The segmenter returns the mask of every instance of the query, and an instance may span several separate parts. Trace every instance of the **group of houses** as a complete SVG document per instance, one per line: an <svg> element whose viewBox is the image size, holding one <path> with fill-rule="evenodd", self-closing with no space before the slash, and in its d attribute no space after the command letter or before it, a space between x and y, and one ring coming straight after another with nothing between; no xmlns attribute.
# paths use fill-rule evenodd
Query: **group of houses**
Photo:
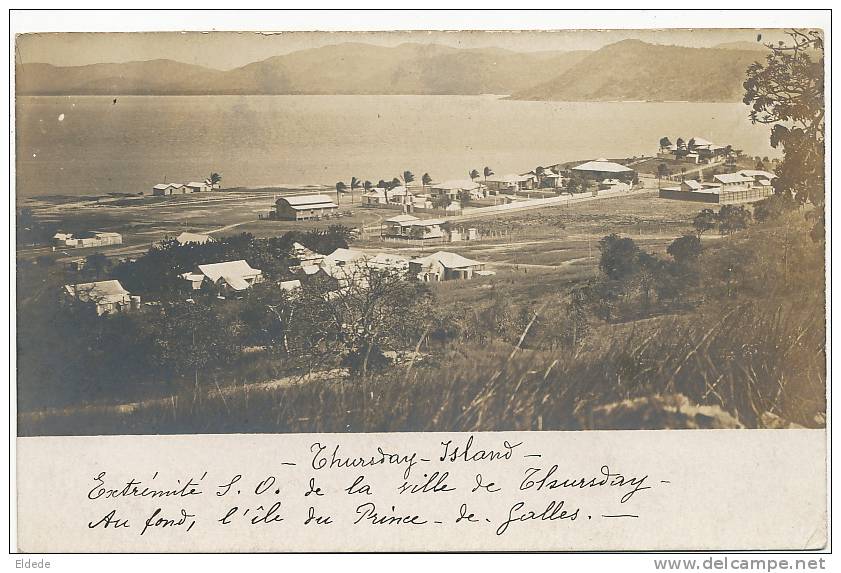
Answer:
<svg viewBox="0 0 841 573"><path fill-rule="evenodd" d="M478 229L474 227L468 228L456 227L447 223L444 219L421 219L413 215L405 213L386 219L383 223L381 234L382 238L389 239L419 240L423 241L427 240L445 242L456 242L464 240L474 240L479 238Z"/></svg>
<svg viewBox="0 0 841 573"><path fill-rule="evenodd" d="M636 171L620 163L601 158L570 167L559 164L545 168L540 168L521 174L491 175L481 181L471 179L451 180L431 184L368 188L361 195L361 206L391 208L407 214L424 210L458 213L466 201L486 199L490 196L515 195L522 192L541 189L550 190L561 189L566 181L573 177L586 182L597 192L603 190L630 190L637 179ZM328 194L311 194L277 197L273 210L269 214L269 219L282 220L317 220L333 216L340 207Z"/></svg>
<svg viewBox="0 0 841 573"><path fill-rule="evenodd" d="M695 163L713 163L720 160L728 155L732 152L732 147L719 145L701 137L693 137L686 141L678 137L674 144L666 137L661 139L658 158L669 159L675 159Z"/></svg>
<svg viewBox="0 0 841 573"><path fill-rule="evenodd" d="M662 187L658 195L662 198L717 204L721 205L746 203L758 201L773 195L773 180L777 177L773 173L761 170L741 170L733 173L726 173L714 175L711 181L687 179L681 182L679 186Z"/></svg>
<svg viewBox="0 0 841 573"><path fill-rule="evenodd" d="M75 233L56 232L52 238L53 247L61 247L84 248L109 246L122 244L122 235L115 232L93 231L88 231L74 234Z"/></svg>
<svg viewBox="0 0 841 573"><path fill-rule="evenodd" d="M185 184L177 183L163 183L157 184L152 187L152 195L155 196L181 195L193 193L204 192L219 188L219 183L213 184L209 178L201 182L193 181Z"/></svg>
<svg viewBox="0 0 841 573"><path fill-rule="evenodd" d="M321 255L295 242L293 246L292 256L300 263L289 270L300 276L299 280L289 282L299 286L303 282L320 277L334 282L337 289L345 288L351 284L366 280L366 269L388 270L400 273L409 280L417 280L426 282L462 279L493 275L493 271L485 270L484 263L468 259L458 254L446 251L440 251L421 257L411 258L395 254L385 253L370 254L359 250L340 248L328 255Z"/></svg>

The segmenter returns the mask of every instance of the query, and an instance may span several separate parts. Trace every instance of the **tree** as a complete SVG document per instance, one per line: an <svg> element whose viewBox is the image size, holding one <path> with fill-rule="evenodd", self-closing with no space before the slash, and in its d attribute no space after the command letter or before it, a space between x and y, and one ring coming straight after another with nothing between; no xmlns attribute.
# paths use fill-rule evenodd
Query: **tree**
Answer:
<svg viewBox="0 0 841 573"><path fill-rule="evenodd" d="M824 206L825 116L824 73L824 42L820 31L791 30L789 41L766 45L770 51L764 63L757 62L748 67L743 102L751 107L750 118L752 122L771 125L770 143L773 148L782 148L783 158L776 170L777 179L773 183L776 192L791 194L800 203L810 202L819 207Z"/></svg>
<svg viewBox="0 0 841 573"><path fill-rule="evenodd" d="M776 194L753 204L753 217L759 222L763 222L779 218L785 213L793 209L796 205L794 201L789 195L783 194Z"/></svg>
<svg viewBox="0 0 841 573"><path fill-rule="evenodd" d="M445 193L441 193L432 197L432 204L434 208L445 209L451 205L452 200L449 195Z"/></svg>
<svg viewBox="0 0 841 573"><path fill-rule="evenodd" d="M693 219L693 226L695 229L699 238L704 232L714 229L718 223L718 216L716 212L711 209L707 208L699 212Z"/></svg>
<svg viewBox="0 0 841 573"><path fill-rule="evenodd" d="M469 176L471 180L474 180L480 176L480 174L478 170L474 169L469 172Z"/></svg>
<svg viewBox="0 0 841 573"><path fill-rule="evenodd" d="M674 240L667 248L667 253L672 256L675 262L680 265L686 265L696 262L702 251L702 247L700 237L694 234L687 234Z"/></svg>
<svg viewBox="0 0 841 573"><path fill-rule="evenodd" d="M752 218L751 212L742 205L725 205L721 207L718 215L719 225L719 232L723 235L730 235L736 232L747 228Z"/></svg>
<svg viewBox="0 0 841 573"><path fill-rule="evenodd" d="M340 361L355 371L364 372L383 362L384 351L400 348L408 341L417 341L426 324L429 310L423 305L428 299L425 285L407 281L399 272L376 269L364 263L346 268L344 286L336 289L327 284L314 284L303 290L299 303L296 322L303 338L301 345L316 358L339 355Z"/></svg>
<svg viewBox="0 0 841 573"><path fill-rule="evenodd" d="M353 192L362 185L362 182L357 177L353 176L351 179L350 187L351 193L351 202L353 202Z"/></svg>
<svg viewBox="0 0 841 573"><path fill-rule="evenodd" d="M737 161L737 154L732 148L729 144L725 149L725 166L729 168L735 168Z"/></svg>
<svg viewBox="0 0 841 573"><path fill-rule="evenodd" d="M661 152L664 149L669 148L672 144L670 140L667 136L665 136L660 139L659 144Z"/></svg>
<svg viewBox="0 0 841 573"><path fill-rule="evenodd" d="M370 189L373 187L373 183L369 180L365 180L363 184L363 188L366 192L371 190Z"/></svg>
<svg viewBox="0 0 841 573"><path fill-rule="evenodd" d="M639 250L633 240L614 233L599 240L598 248L601 252L599 267L609 280L620 280L633 275L637 268L637 257Z"/></svg>
<svg viewBox="0 0 841 573"><path fill-rule="evenodd" d="M85 257L85 268L91 270L96 278L99 279L106 269L110 267L111 263L107 256L101 253L94 253Z"/></svg>
<svg viewBox="0 0 841 573"><path fill-rule="evenodd" d="M335 188L336 186L337 205L340 204L340 194L346 192L347 186L344 182L340 181L338 182L337 182Z"/></svg>
<svg viewBox="0 0 841 573"><path fill-rule="evenodd" d="M677 149L681 150L685 150L686 148L686 144L684 140L680 137L678 137L676 141L676 145Z"/></svg>
<svg viewBox="0 0 841 573"><path fill-rule="evenodd" d="M402 173L402 181L403 185L406 189L407 193L403 197L404 204L408 203L409 198L408 191L408 184L416 180L414 175L411 171L407 170Z"/></svg>
<svg viewBox="0 0 841 573"><path fill-rule="evenodd" d="M545 168L541 166L537 166L534 171L535 175L537 179L537 184L538 188L542 188L543 180L545 173Z"/></svg>
<svg viewBox="0 0 841 573"><path fill-rule="evenodd" d="M664 163L660 163L657 168L658 184L658 189L660 184L661 179L669 174L668 166Z"/></svg>
<svg viewBox="0 0 841 573"><path fill-rule="evenodd" d="M431 177L428 173L424 173L421 180L424 191L425 193L425 188L430 185L431 185L433 181Z"/></svg>
<svg viewBox="0 0 841 573"><path fill-rule="evenodd" d="M221 183L222 178L221 174L220 174L216 172L212 172L210 175L209 180L211 184L211 188L215 187Z"/></svg>
<svg viewBox="0 0 841 573"><path fill-rule="evenodd" d="M493 170L489 166L485 166L483 170L484 179L486 184L486 182L488 177L494 175L494 174Z"/></svg>

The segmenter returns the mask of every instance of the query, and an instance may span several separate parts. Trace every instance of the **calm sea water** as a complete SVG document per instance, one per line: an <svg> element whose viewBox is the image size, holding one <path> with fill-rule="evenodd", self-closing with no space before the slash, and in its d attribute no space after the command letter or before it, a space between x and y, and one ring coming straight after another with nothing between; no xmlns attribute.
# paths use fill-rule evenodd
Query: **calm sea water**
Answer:
<svg viewBox="0 0 841 573"><path fill-rule="evenodd" d="M222 173L225 187L312 184L333 185L337 180L391 178L407 169L419 176L428 171L434 179L466 178L469 169L489 166L498 174L527 171L539 165L601 157L623 157L653 153L661 136L697 136L741 148L751 155L771 155L767 126L751 126L743 104L522 102L504 100L495 96L227 96L201 97L119 96L115 104L112 97L25 97L17 99L17 190L19 198L47 194L66 195L148 191L154 183L204 179L212 170Z"/></svg>

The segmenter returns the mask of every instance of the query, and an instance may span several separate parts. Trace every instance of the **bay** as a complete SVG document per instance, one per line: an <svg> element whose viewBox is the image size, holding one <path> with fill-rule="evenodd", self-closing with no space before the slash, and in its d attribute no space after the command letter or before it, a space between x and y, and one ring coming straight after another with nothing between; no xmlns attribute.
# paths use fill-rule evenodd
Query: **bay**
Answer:
<svg viewBox="0 0 841 573"><path fill-rule="evenodd" d="M410 170L418 177L428 171L435 181L467 177L469 171L489 166L498 174L527 171L537 166L601 157L618 158L655 154L660 137L701 137L723 145L729 144L751 155L775 156L768 143L769 127L749 123L747 106L737 103L569 102L510 101L498 96L295 96L120 96L115 99L107 96L17 97L16 104L17 195L21 198L43 195L77 195L148 192L154 183L204 180L212 170L223 174L223 187L331 185L354 176L376 182Z"/></svg>

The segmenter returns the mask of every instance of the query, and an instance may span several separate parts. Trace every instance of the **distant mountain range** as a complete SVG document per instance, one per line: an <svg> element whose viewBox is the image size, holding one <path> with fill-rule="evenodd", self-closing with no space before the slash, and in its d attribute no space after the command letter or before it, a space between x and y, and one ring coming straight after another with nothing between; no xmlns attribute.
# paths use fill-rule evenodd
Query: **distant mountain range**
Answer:
<svg viewBox="0 0 841 573"><path fill-rule="evenodd" d="M511 99L575 101L696 101L715 102L741 101L746 70L750 64L763 58L759 51L712 48L695 48L649 44L635 40L625 40L602 48L545 83L515 92Z"/></svg>
<svg viewBox="0 0 841 573"><path fill-rule="evenodd" d="M16 66L16 93L20 95L270 95L293 94L382 94L453 95L512 94L512 99L549 100L650 100L739 101L746 66L761 57L757 50L723 47L701 49L654 45L629 39L594 51L542 52L515 52L497 48L463 49L431 44L405 44L391 48L359 43L347 43L294 52L225 71L169 60L159 60L63 67L38 62Z"/></svg>

